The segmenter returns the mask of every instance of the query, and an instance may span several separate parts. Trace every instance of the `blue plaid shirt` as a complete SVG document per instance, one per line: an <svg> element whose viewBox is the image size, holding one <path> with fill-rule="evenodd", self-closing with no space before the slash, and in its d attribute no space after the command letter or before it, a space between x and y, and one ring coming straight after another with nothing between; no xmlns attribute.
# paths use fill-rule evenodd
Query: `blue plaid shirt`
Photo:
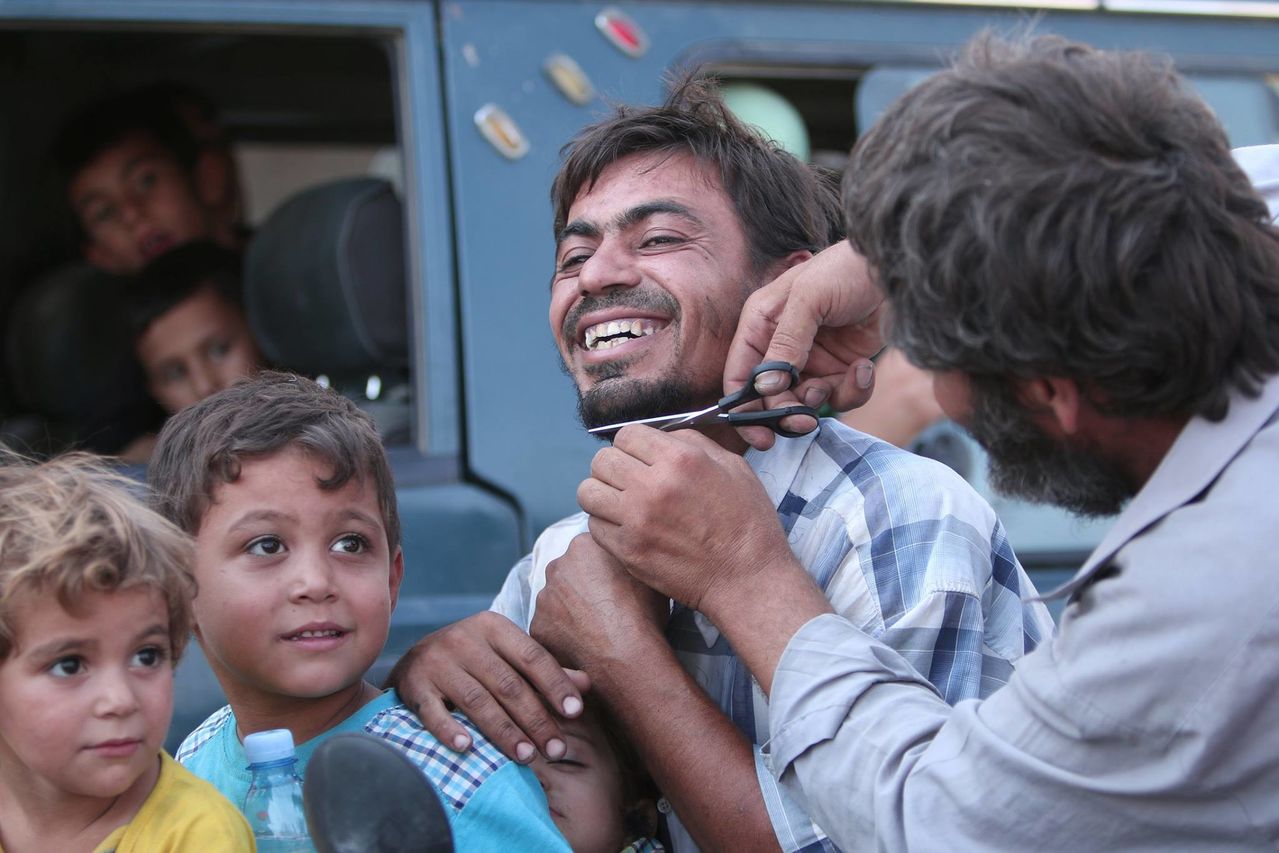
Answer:
<svg viewBox="0 0 1279 853"><path fill-rule="evenodd" d="M1052 633L1052 619L1042 604L1027 600L1037 594L1016 558L992 509L961 477L942 464L909 453L831 420L823 420L820 430L796 439L780 438L770 452L748 451L746 458L773 501L792 548L838 613L901 653L952 704L962 699L985 697L1008 681L1015 661ZM755 746L757 776L783 851L835 850L795 801L784 793L762 762L760 747L769 736L767 698L716 628L703 615L676 604L666 633L683 666ZM586 531L586 515L579 514L552 525L508 577L491 608L528 629L549 561L563 554L573 536ZM675 818L669 826L676 853L696 848Z"/></svg>

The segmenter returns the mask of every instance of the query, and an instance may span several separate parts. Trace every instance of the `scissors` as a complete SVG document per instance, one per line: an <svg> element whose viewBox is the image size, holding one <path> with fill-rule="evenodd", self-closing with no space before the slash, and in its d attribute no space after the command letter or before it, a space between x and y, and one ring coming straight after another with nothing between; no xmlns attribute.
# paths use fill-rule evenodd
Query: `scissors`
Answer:
<svg viewBox="0 0 1279 853"><path fill-rule="evenodd" d="M610 436L627 426L642 424L666 431L689 428L699 428L715 424L726 423L735 427L748 426L764 426L785 437L800 437L812 430L798 431L785 428L780 423L782 419L796 415L808 416L816 421L819 416L816 408L800 405L759 411L741 412L729 411L746 403L761 399L763 395L755 389L755 380L761 373L777 370L789 372L791 379L790 387L795 387L799 381L799 373L796 367L786 361L770 361L762 363L753 369L750 378L742 388L722 398L713 405L697 411L640 419L593 428L588 431L592 434Z"/></svg>

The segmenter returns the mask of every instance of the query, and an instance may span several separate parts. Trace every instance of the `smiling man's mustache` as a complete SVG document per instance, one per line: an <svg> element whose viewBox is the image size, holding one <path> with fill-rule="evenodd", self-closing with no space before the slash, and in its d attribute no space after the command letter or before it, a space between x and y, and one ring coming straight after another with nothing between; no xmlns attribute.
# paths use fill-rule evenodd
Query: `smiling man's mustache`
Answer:
<svg viewBox="0 0 1279 853"><path fill-rule="evenodd" d="M625 290L613 290L600 295L589 295L581 299L567 314L561 328L561 334L567 349L571 349L579 340L578 327L583 316L589 313L602 310L622 307L662 314L670 317L673 324L678 321L681 313L678 303L670 294L660 290L637 290L632 288Z"/></svg>

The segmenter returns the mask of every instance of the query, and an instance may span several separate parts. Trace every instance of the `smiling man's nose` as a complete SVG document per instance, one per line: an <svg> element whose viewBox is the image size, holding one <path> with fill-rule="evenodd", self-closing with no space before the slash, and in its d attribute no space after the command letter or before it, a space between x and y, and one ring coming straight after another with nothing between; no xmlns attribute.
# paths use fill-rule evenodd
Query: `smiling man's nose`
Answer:
<svg viewBox="0 0 1279 853"><path fill-rule="evenodd" d="M582 293L587 294L601 293L613 287L633 287L640 284L642 277L634 256L617 243L605 240L590 257L583 262L578 277L578 284Z"/></svg>

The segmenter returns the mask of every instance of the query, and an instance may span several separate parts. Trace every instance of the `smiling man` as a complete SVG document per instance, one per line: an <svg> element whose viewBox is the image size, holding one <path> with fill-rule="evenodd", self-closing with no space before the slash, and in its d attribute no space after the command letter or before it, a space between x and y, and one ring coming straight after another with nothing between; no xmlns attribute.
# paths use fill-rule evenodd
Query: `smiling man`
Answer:
<svg viewBox="0 0 1279 853"><path fill-rule="evenodd" d="M830 189L811 169L737 122L705 83L685 82L658 108L627 108L584 130L571 144L552 190L557 248L549 317L564 364L579 389L582 420L588 426L706 406L720 397L726 353L745 300L755 290L836 239L841 230ZM516 758L530 760L537 744L552 760L573 755L527 681L570 715L581 709L579 695L538 643L591 678L590 700L605 703L639 751L669 805L668 828L676 849L823 849L831 846L807 815L781 791L762 763L760 747L769 730L766 698L710 620L636 583L586 532L597 521L579 513L550 527L510 575L490 612L426 637L399 668L399 689L441 741L466 745L444 709L451 701ZM752 561L758 541L781 534L835 609L906 656L947 702L984 696L1009 679L1013 662L1050 633L1051 625L1043 606L1022 601L1033 592L990 508L953 471L828 420L801 439L781 439L769 453L751 452L734 431L708 432L749 480L748 493L705 488L702 499L724 505L768 503L770 518L708 541L700 513L688 513L663 533L716 548L730 560Z"/></svg>

